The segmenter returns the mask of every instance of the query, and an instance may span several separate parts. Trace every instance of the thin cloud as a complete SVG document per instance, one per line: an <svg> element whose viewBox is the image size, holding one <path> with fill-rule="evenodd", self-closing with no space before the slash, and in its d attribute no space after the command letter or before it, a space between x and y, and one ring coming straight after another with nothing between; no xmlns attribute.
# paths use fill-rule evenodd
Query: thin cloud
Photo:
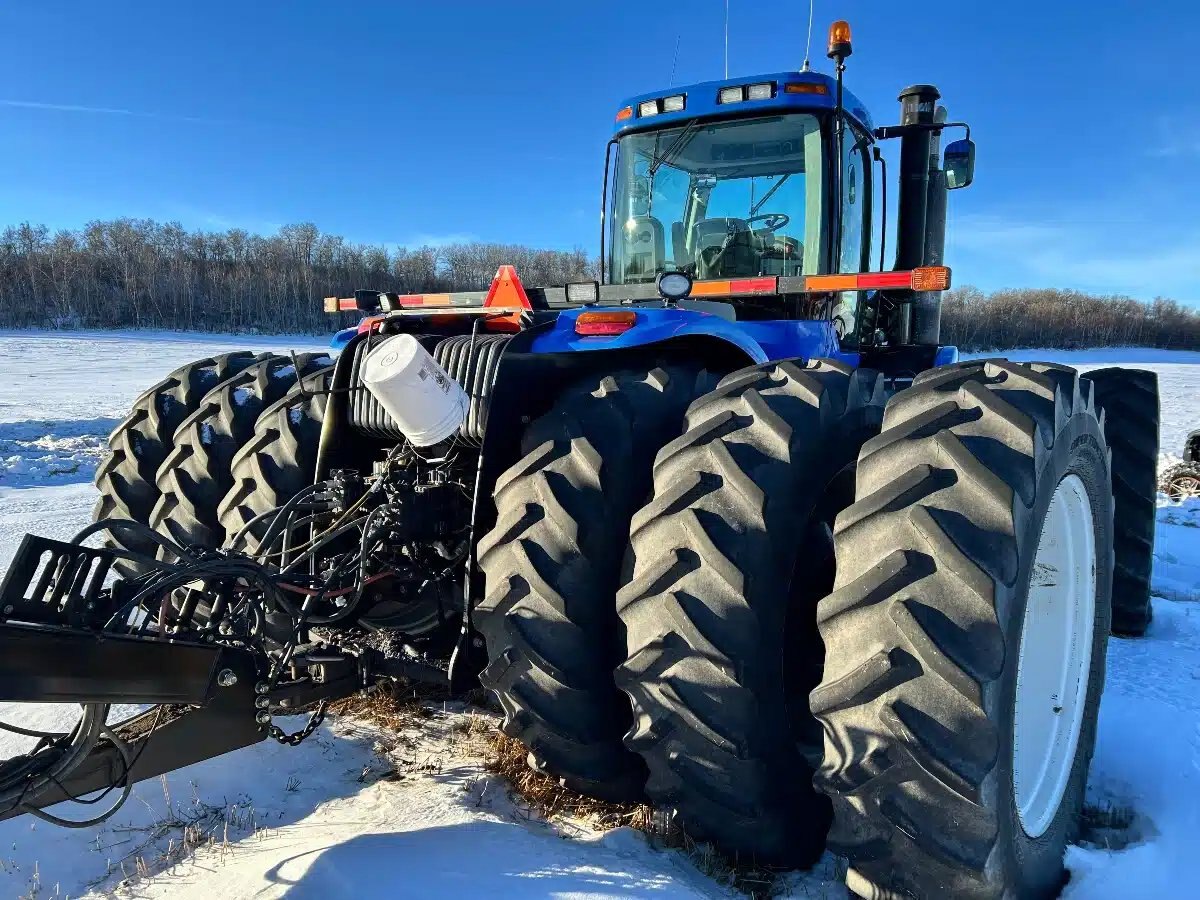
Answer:
<svg viewBox="0 0 1200 900"><path fill-rule="evenodd" d="M958 251L974 260L974 266L1002 274L1011 283L1072 287L1109 293L1127 293L1145 300L1160 294L1189 304L1200 299L1200 256L1194 249L1200 245L1200 233L1154 235L1145 226L1129 222L1110 222L1101 225L1034 218L1017 220L1002 217L973 215L952 224L948 237L948 258L953 259ZM968 266L963 266L963 281L969 280Z"/></svg>
<svg viewBox="0 0 1200 900"><path fill-rule="evenodd" d="M1200 127L1196 123L1196 114L1187 116L1159 116L1157 120L1157 140L1152 141L1148 148L1149 155L1155 157L1200 157Z"/></svg>
<svg viewBox="0 0 1200 900"><path fill-rule="evenodd" d="M0 106L56 112L78 113L127 117L208 124L220 124L217 120L181 115L156 113L118 108L82 105L52 103L7 99L0 99Z"/></svg>

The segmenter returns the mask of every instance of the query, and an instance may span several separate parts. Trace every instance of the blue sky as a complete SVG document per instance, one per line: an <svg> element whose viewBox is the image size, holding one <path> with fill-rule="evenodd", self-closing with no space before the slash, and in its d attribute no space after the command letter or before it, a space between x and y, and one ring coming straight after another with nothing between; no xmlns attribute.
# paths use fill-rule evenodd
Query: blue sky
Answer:
<svg viewBox="0 0 1200 900"><path fill-rule="evenodd" d="M0 7L0 224L28 220L64 228L119 215L181 221L187 227L268 230L302 220L357 241L402 244L474 238L596 251L603 149L620 98L670 85L673 63L676 85L721 77L723 2L719 0L568 2L298 2L45 2ZM1188 1L1116 2L894 3L817 0L813 61L824 71L824 30L834 17L851 20L855 46L847 81L882 125L897 118L897 90L915 81L938 84L952 117L970 120L978 147L976 184L952 195L948 256L959 284L1059 286L1200 301L1200 78L1192 72L1200 9ZM730 73L747 75L798 67L804 55L807 3L730 1Z"/></svg>

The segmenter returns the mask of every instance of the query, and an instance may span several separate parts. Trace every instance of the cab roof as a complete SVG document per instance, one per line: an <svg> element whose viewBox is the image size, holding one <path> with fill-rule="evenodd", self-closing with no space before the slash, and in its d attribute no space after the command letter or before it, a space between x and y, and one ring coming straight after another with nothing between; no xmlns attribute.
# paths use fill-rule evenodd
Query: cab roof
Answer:
<svg viewBox="0 0 1200 900"><path fill-rule="evenodd" d="M666 89L639 95L625 100L620 106L614 132L615 137L638 131L661 128L667 125L698 119L732 118L752 114L832 110L836 102L836 81L823 73L792 71L754 76L745 76ZM718 102L720 91L725 88L765 84L771 84L770 98L724 103ZM873 132L873 124L865 105L852 93L843 86L843 105L848 115L869 133ZM644 102L679 96L684 96L684 106L682 110L643 116L639 108ZM795 85L791 93L786 89L789 85Z"/></svg>

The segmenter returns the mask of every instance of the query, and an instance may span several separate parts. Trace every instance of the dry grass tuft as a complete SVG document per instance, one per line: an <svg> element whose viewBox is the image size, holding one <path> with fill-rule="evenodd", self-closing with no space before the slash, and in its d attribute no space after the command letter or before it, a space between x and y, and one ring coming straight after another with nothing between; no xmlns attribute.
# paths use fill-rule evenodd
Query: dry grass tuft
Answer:
<svg viewBox="0 0 1200 900"><path fill-rule="evenodd" d="M557 819L602 831L626 825L645 833L656 846L681 849L701 872L718 882L757 900L774 896L780 891L780 872L745 863L718 851L709 844L693 840L670 814L645 804L615 804L586 797L563 787L556 778L532 769L527 762L528 751L521 742L500 732L493 716L469 713L455 720L448 732L456 752L482 758L485 770L506 780L512 800L523 810L549 820ZM331 712L396 732L419 727L434 714L429 705L449 699L446 692L420 685L398 685L392 690L373 690L331 705ZM484 706L486 698L469 698L472 705Z"/></svg>
<svg viewBox="0 0 1200 900"><path fill-rule="evenodd" d="M484 763L487 770L506 779L516 798L523 801L533 810L545 818L565 818L579 821L600 829L628 826L649 832L652 809L647 805L609 803L582 796L560 785L556 779L529 767L527 760L528 751L521 742L494 729L488 741L489 755Z"/></svg>
<svg viewBox="0 0 1200 900"><path fill-rule="evenodd" d="M375 688L365 691L331 704L328 712L340 717L350 717L383 728L397 731L418 726L432 714L427 704L448 700L450 696L445 689L417 683L391 684L382 683Z"/></svg>
<svg viewBox="0 0 1200 900"><path fill-rule="evenodd" d="M694 841L679 825L672 815L645 804L616 804L585 797L562 786L552 777L532 769L527 762L528 751L521 742L494 729L488 743L485 769L507 780L514 796L545 819L562 818L583 823L598 830L629 826L646 834L654 845L681 849L700 871L719 883L739 891L756 900L775 896L779 891L781 872L742 862L717 850L711 844Z"/></svg>

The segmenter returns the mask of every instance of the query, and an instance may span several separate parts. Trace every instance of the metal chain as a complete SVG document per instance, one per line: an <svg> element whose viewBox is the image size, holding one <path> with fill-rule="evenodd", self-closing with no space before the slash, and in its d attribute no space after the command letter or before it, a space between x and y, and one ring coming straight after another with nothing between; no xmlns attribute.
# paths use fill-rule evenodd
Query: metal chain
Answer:
<svg viewBox="0 0 1200 900"><path fill-rule="evenodd" d="M268 729L269 736L285 746L297 746L313 733L323 722L328 706L328 700L321 700L304 727L293 734L287 734L278 725L271 723Z"/></svg>

